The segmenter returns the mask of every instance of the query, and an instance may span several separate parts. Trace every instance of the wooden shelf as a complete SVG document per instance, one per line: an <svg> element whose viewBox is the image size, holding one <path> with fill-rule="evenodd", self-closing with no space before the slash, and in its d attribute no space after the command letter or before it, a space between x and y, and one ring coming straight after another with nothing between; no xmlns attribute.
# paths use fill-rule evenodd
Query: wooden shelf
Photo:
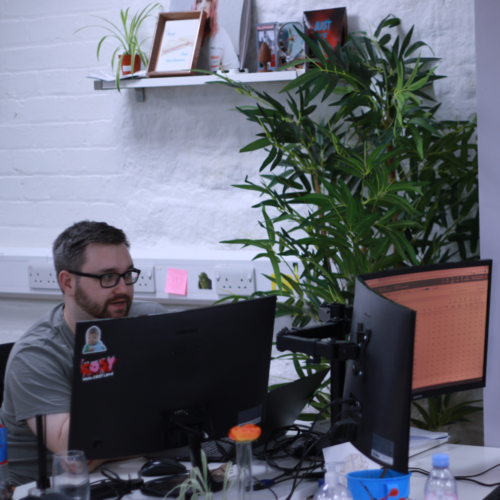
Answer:
<svg viewBox="0 0 500 500"><path fill-rule="evenodd" d="M144 96L144 89L149 88L203 85L207 83L218 81L217 77L210 75L206 76L201 76L170 77L158 78L139 78L120 80L120 90L125 89L136 90L136 100L142 101ZM226 75L232 79L244 83L258 83L281 82L287 82L296 79L299 75L303 74L304 70L295 70L293 71L281 71L262 73L250 73L228 74ZM114 81L94 80L94 90L116 90L116 85ZM142 93L142 99L139 97Z"/></svg>

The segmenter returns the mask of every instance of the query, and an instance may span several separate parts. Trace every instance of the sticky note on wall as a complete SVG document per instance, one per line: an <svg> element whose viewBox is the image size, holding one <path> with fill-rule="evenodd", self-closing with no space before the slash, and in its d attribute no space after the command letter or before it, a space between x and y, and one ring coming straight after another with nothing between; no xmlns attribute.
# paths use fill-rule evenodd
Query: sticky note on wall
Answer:
<svg viewBox="0 0 500 500"><path fill-rule="evenodd" d="M171 268L167 268L167 278L165 292L170 294L185 295L187 294L187 285L188 271L184 270L177 269Z"/></svg>

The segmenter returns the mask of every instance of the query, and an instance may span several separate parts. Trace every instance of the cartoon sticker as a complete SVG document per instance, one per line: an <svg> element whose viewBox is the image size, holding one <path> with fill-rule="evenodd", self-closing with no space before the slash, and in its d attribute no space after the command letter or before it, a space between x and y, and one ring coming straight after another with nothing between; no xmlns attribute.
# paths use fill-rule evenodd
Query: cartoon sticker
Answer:
<svg viewBox="0 0 500 500"><path fill-rule="evenodd" d="M106 347L101 340L101 331L99 327L95 326L91 326L86 332L86 343L83 349L83 354L86 354L100 352L104 352L107 350Z"/></svg>

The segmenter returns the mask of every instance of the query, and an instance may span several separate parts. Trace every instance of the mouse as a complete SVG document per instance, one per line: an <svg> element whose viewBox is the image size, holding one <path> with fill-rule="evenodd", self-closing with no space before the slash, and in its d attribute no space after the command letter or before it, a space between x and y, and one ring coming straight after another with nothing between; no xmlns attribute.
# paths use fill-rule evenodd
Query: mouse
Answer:
<svg viewBox="0 0 500 500"><path fill-rule="evenodd" d="M140 471L140 475L148 477L155 476L163 476L176 474L180 474L186 472L186 467L175 459L167 458L152 459L147 462L141 467Z"/></svg>

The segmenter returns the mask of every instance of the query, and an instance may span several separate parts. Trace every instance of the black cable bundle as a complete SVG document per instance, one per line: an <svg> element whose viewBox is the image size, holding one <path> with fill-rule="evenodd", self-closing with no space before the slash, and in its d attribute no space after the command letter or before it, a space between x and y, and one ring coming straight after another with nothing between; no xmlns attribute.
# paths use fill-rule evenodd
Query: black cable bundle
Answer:
<svg viewBox="0 0 500 500"><path fill-rule="evenodd" d="M106 468L102 468L101 471L103 475L107 478L90 484L90 494L91 500L103 500L116 497L117 500L121 500L123 496L130 493L134 490L139 489L143 483L143 479L133 479L123 480L113 471Z"/></svg>

